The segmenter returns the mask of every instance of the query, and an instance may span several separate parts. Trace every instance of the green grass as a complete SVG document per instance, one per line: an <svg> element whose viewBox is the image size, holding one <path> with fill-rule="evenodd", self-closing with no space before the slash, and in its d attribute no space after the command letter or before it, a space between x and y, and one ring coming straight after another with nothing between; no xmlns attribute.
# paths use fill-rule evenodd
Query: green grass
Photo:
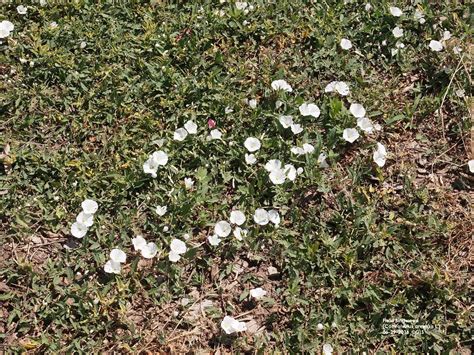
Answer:
<svg viewBox="0 0 474 355"><path fill-rule="evenodd" d="M19 15L13 3L2 4L0 18L14 22L14 31L0 46L0 147L10 147L0 166L0 347L11 353L27 349L37 352L168 351L176 353L224 348L240 352L320 353L324 343L331 343L336 352L446 352L467 347L472 316L470 312L468 261L472 220L468 212L473 187L467 168L471 122L466 103L470 93L469 73L472 8L457 1L434 5L430 2L398 3L406 15L398 19L390 15L386 1L374 2L372 11L365 11L363 2L324 1L311 4L299 1L253 2L255 9L245 15L229 3L175 4L137 2L93 5L85 0L74 5L54 2L45 6L30 3L27 15ZM246 213L249 235L241 242L229 236L216 248L205 240L217 221L228 218L233 206ZM342 130L357 124L348 110L350 101L363 103L371 119L384 127L380 133L361 136L353 145L342 140ZM86 197L99 202L94 225L83 240L72 239L69 230ZM262 166L273 158L305 169L295 182L274 186ZM260 331L224 336L219 324L226 314L259 324ZM432 328L407 334L384 334L384 320L408 319ZM276 207L282 217L280 228L258 227L251 218L258 207ZM148 262L135 252L130 239L139 233L159 245L158 257ZM163 148L169 155L169 161L154 180L141 168L150 153ZM121 275L104 274L103 267L113 247L124 249L128 258ZM191 233L187 254L177 263L168 262L169 241ZM243 141L251 135L262 141L256 166L245 165ZM198 134L181 142L173 141L173 132L191 118L198 124ZM278 123L279 114L290 114L306 128L296 137ZM327 82L345 80L352 90L349 98L323 92ZM389 153L387 164L379 169L371 160L376 141L384 143ZM299 116L298 105L313 101L322 109L319 119ZM441 38L444 28L453 34L442 53L429 51L428 41ZM390 31L397 25L403 27L405 48L393 57L391 51L397 41ZM221 141L208 141L207 120L213 118L224 135ZM289 149L308 141L316 147L314 154L296 157ZM270 83L283 78L293 86L293 93L272 92ZM269 292L265 299L256 303L249 300L248 289L261 286ZM190 320L190 307L206 299L214 304ZM316 160L320 152L328 152L329 169L321 169ZM415 8L423 9L427 23L421 25L412 18ZM340 38L349 38L355 48L344 52L339 45ZM160 217L153 211L157 205L168 205L167 215ZM185 176L197 181L191 192L184 187ZM258 107L252 110L243 100L258 98ZM279 269L277 277L268 277L269 266ZM462 56L452 53L454 45L463 47ZM154 142L167 139L161 148ZM275 110L276 100L285 104ZM464 98L455 93L463 88Z"/></svg>

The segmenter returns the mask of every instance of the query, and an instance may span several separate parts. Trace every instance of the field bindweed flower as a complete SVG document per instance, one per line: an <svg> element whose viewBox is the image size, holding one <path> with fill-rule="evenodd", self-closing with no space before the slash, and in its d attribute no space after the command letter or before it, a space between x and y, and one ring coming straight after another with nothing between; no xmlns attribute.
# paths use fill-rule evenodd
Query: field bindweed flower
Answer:
<svg viewBox="0 0 474 355"><path fill-rule="evenodd" d="M323 355L331 355L333 352L334 351L332 345L327 343L323 345Z"/></svg>
<svg viewBox="0 0 474 355"><path fill-rule="evenodd" d="M395 27L392 31L392 33L395 38L399 38L403 36L404 32L401 28L397 26L398 27Z"/></svg>
<svg viewBox="0 0 474 355"><path fill-rule="evenodd" d="M196 134L197 132L197 128L198 128L197 124L190 120L188 120L184 125L184 129L190 134Z"/></svg>
<svg viewBox="0 0 474 355"><path fill-rule="evenodd" d="M253 154L245 154L245 161L248 165L252 165L256 163L257 161L256 156Z"/></svg>
<svg viewBox="0 0 474 355"><path fill-rule="evenodd" d="M212 246L218 246L220 244L221 240L216 234L212 235L209 235L207 238L209 242Z"/></svg>
<svg viewBox="0 0 474 355"><path fill-rule="evenodd" d="M244 143L245 148L250 152L254 152L260 149L261 145L261 143L258 139L253 137L250 137L246 139Z"/></svg>
<svg viewBox="0 0 474 355"><path fill-rule="evenodd" d="M184 140L187 136L188 135L188 131L184 128L179 128L174 132L173 138L177 141L184 141Z"/></svg>
<svg viewBox="0 0 474 355"><path fill-rule="evenodd" d="M291 92L293 91L291 85L290 85L284 80L279 79L281 80L276 80L271 83L271 86L274 91L282 90L286 92Z"/></svg>
<svg viewBox="0 0 474 355"><path fill-rule="evenodd" d="M296 135L302 132L303 131L303 127L299 124L297 124L293 123L291 126L291 131Z"/></svg>
<svg viewBox="0 0 474 355"><path fill-rule="evenodd" d="M117 262L111 261L113 260L108 260L104 266L104 271L107 273L121 274L121 264Z"/></svg>
<svg viewBox="0 0 474 355"><path fill-rule="evenodd" d="M81 203L81 207L82 207L84 213L89 214L95 214L98 209L98 205L96 201L90 199L86 199Z"/></svg>
<svg viewBox="0 0 474 355"><path fill-rule="evenodd" d="M121 250L117 248L113 248L115 249L112 249L109 256L111 260L117 263L124 263L126 260L126 253Z"/></svg>
<svg viewBox="0 0 474 355"><path fill-rule="evenodd" d="M240 227L236 227L233 232L234 237L238 240L240 241L244 240L242 239L247 236L248 232L248 230L247 229L243 229Z"/></svg>
<svg viewBox="0 0 474 355"><path fill-rule="evenodd" d="M359 138L360 135L359 134L356 128L345 128L343 132L343 139L347 141L348 142L352 143Z"/></svg>
<svg viewBox="0 0 474 355"><path fill-rule="evenodd" d="M325 168L329 167L329 166L326 160L327 160L327 155L324 153L320 153L317 160L318 163L321 168Z"/></svg>
<svg viewBox="0 0 474 355"><path fill-rule="evenodd" d="M371 120L365 117L362 117L357 119L357 126L362 130L367 133L369 133L373 132L375 128Z"/></svg>
<svg viewBox="0 0 474 355"><path fill-rule="evenodd" d="M397 17L403 16L402 15L403 13L401 9L397 7L391 6L390 5L389 10L392 16Z"/></svg>
<svg viewBox="0 0 474 355"><path fill-rule="evenodd" d="M352 103L349 110L354 117L359 118L363 117L366 115L366 111L364 107L360 104L356 103Z"/></svg>
<svg viewBox="0 0 474 355"><path fill-rule="evenodd" d="M235 111L231 108L232 107L226 106L224 112L226 113L224 114L229 114Z"/></svg>
<svg viewBox="0 0 474 355"><path fill-rule="evenodd" d="M382 167L385 165L386 161L386 156L387 154L385 146L380 143L377 143L377 148L374 152L373 155L373 159L376 164L380 167Z"/></svg>
<svg viewBox="0 0 474 355"><path fill-rule="evenodd" d="M305 153L304 149L303 148L294 146L290 150L293 154L298 155L304 155Z"/></svg>
<svg viewBox="0 0 474 355"><path fill-rule="evenodd" d="M167 206L157 206L155 210L156 212L159 216L164 216L162 215L166 214L167 210Z"/></svg>
<svg viewBox="0 0 474 355"><path fill-rule="evenodd" d="M230 217L229 219L230 223L235 224L239 226L245 223L246 219L245 214L242 212L238 210L234 210L230 212Z"/></svg>
<svg viewBox="0 0 474 355"><path fill-rule="evenodd" d="M366 3L365 6L365 11L367 11L367 12L371 10L372 9L372 5L370 3Z"/></svg>
<svg viewBox="0 0 474 355"><path fill-rule="evenodd" d="M269 177L271 181L274 185L279 185L284 183L286 179L286 174L284 170L280 168L281 169L276 169L271 171L269 175Z"/></svg>
<svg viewBox="0 0 474 355"><path fill-rule="evenodd" d="M265 290L259 287L258 288L252 289L251 289L249 293L250 293L251 297L252 297L257 300L258 300L264 297L267 293Z"/></svg>
<svg viewBox="0 0 474 355"><path fill-rule="evenodd" d="M468 163L469 171L472 173L474 173L474 158L473 160L469 160Z"/></svg>
<svg viewBox="0 0 474 355"><path fill-rule="evenodd" d="M315 104L311 103L304 103L299 106L299 108L300 114L303 116L311 116L315 118L318 118L320 115L320 111L319 107Z"/></svg>
<svg viewBox="0 0 474 355"><path fill-rule="evenodd" d="M23 5L19 5L19 7L18 5L16 9L18 13L18 14L23 15L27 14L27 7L26 7Z"/></svg>
<svg viewBox="0 0 474 355"><path fill-rule="evenodd" d="M216 127L216 121L212 119L208 119L208 123L207 121L208 127L210 129L212 129Z"/></svg>
<svg viewBox="0 0 474 355"><path fill-rule="evenodd" d="M184 180L185 188L189 190L193 188L194 184L194 180L191 178L185 178Z"/></svg>
<svg viewBox="0 0 474 355"><path fill-rule="evenodd" d="M93 225L93 214L89 214L84 212L85 211L81 211L77 216L75 221L86 226L87 227L89 227Z"/></svg>
<svg viewBox="0 0 474 355"><path fill-rule="evenodd" d="M181 258L181 254L182 254L186 253L187 249L186 244L182 241L178 239L173 239L171 242L170 247L169 260L173 262L177 262Z"/></svg>
<svg viewBox="0 0 474 355"><path fill-rule="evenodd" d="M308 143L304 143L303 146L304 153L307 154L313 153L315 148L314 147L314 146Z"/></svg>
<svg viewBox="0 0 474 355"><path fill-rule="evenodd" d="M318 323L317 326L317 330L323 330L324 328L324 327L322 323Z"/></svg>
<svg viewBox="0 0 474 355"><path fill-rule="evenodd" d="M280 216L277 210L273 209L269 211L268 212L268 217L270 221L271 222L275 225L278 226L280 223Z"/></svg>
<svg viewBox="0 0 474 355"><path fill-rule="evenodd" d="M226 221L223 220L216 223L214 229L214 233L221 238L226 237L231 233L232 229L230 224Z"/></svg>
<svg viewBox="0 0 474 355"><path fill-rule="evenodd" d="M259 208L255 210L254 217L254 221L259 225L265 225L269 223L270 219L267 211L261 208Z"/></svg>
<svg viewBox="0 0 474 355"><path fill-rule="evenodd" d="M290 181L294 181L296 179L297 175L297 171L295 167L291 164L286 164L284 167L283 171L286 176Z"/></svg>
<svg viewBox="0 0 474 355"><path fill-rule="evenodd" d="M290 128L293 124L293 117L289 115L282 115L279 117L279 121L283 128Z"/></svg>
<svg viewBox="0 0 474 355"><path fill-rule="evenodd" d="M334 91L338 93L342 96L346 96L350 93L349 87L346 82L338 81L333 81L328 84L325 88L325 92L327 93L331 92L335 92Z"/></svg>
<svg viewBox="0 0 474 355"><path fill-rule="evenodd" d="M156 256L157 252L158 252L158 248L156 244L152 242L147 243L145 239L140 235L139 235L134 238L132 238L132 243L136 251L140 251L143 258L150 259Z"/></svg>
<svg viewBox="0 0 474 355"><path fill-rule="evenodd" d="M439 41L435 40L431 40L428 45L431 50L434 51L438 52L443 50L443 44Z"/></svg>
<svg viewBox="0 0 474 355"><path fill-rule="evenodd" d="M49 24L49 27L52 29L56 29L58 26L57 22L53 21Z"/></svg>
<svg viewBox="0 0 474 355"><path fill-rule="evenodd" d="M211 130L210 134L210 138L214 140L219 139L223 138L222 137L222 133L221 131L217 129L212 129L214 130Z"/></svg>
<svg viewBox="0 0 474 355"><path fill-rule="evenodd" d="M168 160L168 156L165 152L160 150L161 151L156 151L151 155L149 157L145 162L143 165L143 169L144 173L149 174L154 178L158 177L157 176L157 171L159 166L164 166L167 164Z"/></svg>
<svg viewBox="0 0 474 355"><path fill-rule="evenodd" d="M270 160L266 163L264 168L269 172L279 169L281 169L282 164L280 160L275 159L271 159L273 160Z"/></svg>
<svg viewBox="0 0 474 355"><path fill-rule="evenodd" d="M443 33L442 41L446 41L450 39L451 37L452 36L450 31L446 30Z"/></svg>
<svg viewBox="0 0 474 355"><path fill-rule="evenodd" d="M76 238L83 238L86 234L88 230L88 227L82 223L76 222L72 224L70 232Z"/></svg>
<svg viewBox="0 0 474 355"><path fill-rule="evenodd" d="M341 38L340 44L341 48L345 50L348 50L352 48L352 44L350 40L343 38L342 40Z"/></svg>
<svg viewBox="0 0 474 355"><path fill-rule="evenodd" d="M233 334L231 333L246 331L247 329L245 322L240 322L235 319L234 318L229 316L225 316L221 323L221 328L223 329L226 334Z"/></svg>

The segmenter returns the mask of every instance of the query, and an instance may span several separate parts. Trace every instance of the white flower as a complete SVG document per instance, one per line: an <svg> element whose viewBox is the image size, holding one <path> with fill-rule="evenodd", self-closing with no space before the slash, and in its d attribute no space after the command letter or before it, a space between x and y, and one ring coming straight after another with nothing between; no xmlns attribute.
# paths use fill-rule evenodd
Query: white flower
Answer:
<svg viewBox="0 0 474 355"><path fill-rule="evenodd" d="M219 129L214 129L210 131L210 135L211 139L221 139L222 135L222 131L221 133Z"/></svg>
<svg viewBox="0 0 474 355"><path fill-rule="evenodd" d="M308 143L304 143L303 146L304 153L308 154L314 152L314 146Z"/></svg>
<svg viewBox="0 0 474 355"><path fill-rule="evenodd" d="M167 211L167 206L160 206L158 205L155 210L156 212L159 216L163 216Z"/></svg>
<svg viewBox="0 0 474 355"><path fill-rule="evenodd" d="M80 46L79 45L80 49L84 49L87 45L87 42L83 41L81 41Z"/></svg>
<svg viewBox="0 0 474 355"><path fill-rule="evenodd" d="M281 100L277 100L275 103L275 107L276 109L280 108L283 104L283 103Z"/></svg>
<svg viewBox="0 0 474 355"><path fill-rule="evenodd" d="M268 212L268 217L270 221L271 222L276 225L279 225L280 221L280 216L277 210L273 209L269 211Z"/></svg>
<svg viewBox="0 0 474 355"><path fill-rule="evenodd" d="M396 17L400 17L403 13L401 9L397 7L391 7L393 6L389 7L389 10L392 15Z"/></svg>
<svg viewBox="0 0 474 355"><path fill-rule="evenodd" d="M247 2L235 2L235 5L238 10L245 10L247 8L248 4Z"/></svg>
<svg viewBox="0 0 474 355"><path fill-rule="evenodd" d="M424 18L424 13L418 9L416 9L414 15L415 20L417 20L422 24L423 24L425 19ZM422 21L423 19L423 23Z"/></svg>
<svg viewBox="0 0 474 355"><path fill-rule="evenodd" d="M76 222L72 224L71 229L71 233L74 237L79 238L83 238L86 234L88 230L88 227L82 223Z"/></svg>
<svg viewBox="0 0 474 355"><path fill-rule="evenodd" d="M260 225L265 225L269 223L269 216L267 211L261 208L257 208L254 214L254 222Z"/></svg>
<svg viewBox="0 0 474 355"><path fill-rule="evenodd" d="M58 27L58 26L57 22L53 21L49 24L49 25L51 29L54 29Z"/></svg>
<svg viewBox="0 0 474 355"><path fill-rule="evenodd" d="M401 28L397 26L398 27L395 27L392 31L392 33L395 38L399 38L403 36L404 32Z"/></svg>
<svg viewBox="0 0 474 355"><path fill-rule="evenodd" d="M300 155L306 154L305 153L305 152L304 148L293 146L290 150L293 154Z"/></svg>
<svg viewBox="0 0 474 355"><path fill-rule="evenodd" d="M221 240L218 235L213 234L215 235L209 235L207 238L209 242L212 246L216 246L220 244Z"/></svg>
<svg viewBox="0 0 474 355"><path fill-rule="evenodd" d="M240 241L244 240L242 239L247 236L248 232L248 230L247 229L243 229L239 227L236 227L233 232L234 237L238 240Z"/></svg>
<svg viewBox="0 0 474 355"><path fill-rule="evenodd" d="M165 152L160 150L161 151L156 151L151 155L150 155L148 159L143 165L143 169L146 174L151 174L153 178L157 178L157 171L159 166L164 166L167 164L168 160L168 156Z"/></svg>
<svg viewBox="0 0 474 355"><path fill-rule="evenodd" d="M88 214L83 211L82 211L77 215L76 220L77 222L86 226L87 227L89 227L93 225L93 214Z"/></svg>
<svg viewBox="0 0 474 355"><path fill-rule="evenodd" d="M253 154L245 154L245 160L248 165L252 165L256 163L257 160L255 155Z"/></svg>
<svg viewBox="0 0 474 355"><path fill-rule="evenodd" d="M257 300L258 300L265 296L267 293L266 291L259 287L260 288L256 288L249 291L250 295Z"/></svg>
<svg viewBox="0 0 474 355"><path fill-rule="evenodd" d="M194 180L191 178L185 178L184 180L185 188L188 189L188 190L193 188L194 184Z"/></svg>
<svg viewBox="0 0 474 355"><path fill-rule="evenodd" d="M252 100L247 100L248 105L253 109L255 109L257 106L257 100L255 99L250 99Z"/></svg>
<svg viewBox="0 0 474 355"><path fill-rule="evenodd" d="M141 247L141 253L142 257L149 259L155 257L158 251L158 248L156 244L152 242L150 242Z"/></svg>
<svg viewBox="0 0 474 355"><path fill-rule="evenodd" d="M469 171L472 173L474 173L474 160L469 160L468 163Z"/></svg>
<svg viewBox="0 0 474 355"><path fill-rule="evenodd" d="M272 90L282 90L286 92L292 92L292 87L284 80L276 80L271 83Z"/></svg>
<svg viewBox="0 0 474 355"><path fill-rule="evenodd" d="M282 115L279 117L279 121L283 128L288 128L292 126L293 122L293 117L288 115Z"/></svg>
<svg viewBox="0 0 474 355"><path fill-rule="evenodd" d="M319 107L315 104L311 103L303 103L303 104L299 106L299 110L302 116L313 116L314 118L318 118L320 115L320 111Z"/></svg>
<svg viewBox="0 0 474 355"><path fill-rule="evenodd" d="M346 83L341 81L337 81L334 87L335 90L342 96L347 96L349 93L349 87Z"/></svg>
<svg viewBox="0 0 474 355"><path fill-rule="evenodd" d="M319 323L317 325L317 329L319 330L323 330L324 328L323 324Z"/></svg>
<svg viewBox="0 0 474 355"><path fill-rule="evenodd" d="M451 34L450 31L446 30L443 33L443 35L442 40L445 41L449 40L451 38Z"/></svg>
<svg viewBox="0 0 474 355"><path fill-rule="evenodd" d="M302 174L304 171L304 169L302 167L298 167L296 171L298 175Z"/></svg>
<svg viewBox="0 0 474 355"><path fill-rule="evenodd" d="M337 83L337 81L334 81L330 82L330 83L326 85L325 89L325 93L333 92L335 90L335 86Z"/></svg>
<svg viewBox="0 0 474 355"><path fill-rule="evenodd" d="M96 201L89 199L85 199L81 204L82 210L83 208L84 213L89 214L93 214L97 211L98 207L98 205Z"/></svg>
<svg viewBox="0 0 474 355"><path fill-rule="evenodd" d="M365 10L368 11L370 11L372 9L372 5L369 3L368 2L365 6Z"/></svg>
<svg viewBox="0 0 474 355"><path fill-rule="evenodd" d="M173 135L174 140L178 141L182 141L187 137L188 133L188 131L184 128L178 128L174 133L174 137Z"/></svg>
<svg viewBox="0 0 474 355"><path fill-rule="evenodd" d="M323 355L331 355L333 352L333 348L331 344L326 343L326 344L323 345Z"/></svg>
<svg viewBox="0 0 474 355"><path fill-rule="evenodd" d="M341 38L340 44L341 48L345 50L348 50L352 48L352 44L350 40L343 38L342 40Z"/></svg>
<svg viewBox="0 0 474 355"><path fill-rule="evenodd" d="M192 237L187 233L186 232L183 236L183 238L186 240L188 240Z"/></svg>
<svg viewBox="0 0 474 355"><path fill-rule="evenodd" d="M232 224L235 224L239 226L243 224L246 220L245 214L242 212L238 210L234 210L230 212L230 217L229 219Z"/></svg>
<svg viewBox="0 0 474 355"><path fill-rule="evenodd" d="M352 103L349 110L354 117L358 118L363 117L366 115L366 111L364 107L360 104L356 103Z"/></svg>
<svg viewBox="0 0 474 355"><path fill-rule="evenodd" d="M177 253L173 251L170 251L168 257L171 262L176 262L180 260L181 258L181 256Z"/></svg>
<svg viewBox="0 0 474 355"><path fill-rule="evenodd" d="M320 153L320 155L318 157L317 162L318 162L320 167L322 168L326 168L329 167L328 163L326 162L327 156L325 153Z"/></svg>
<svg viewBox="0 0 474 355"><path fill-rule="evenodd" d="M385 165L386 159L386 154L387 154L385 146L380 143L377 143L377 148L374 152L373 155L373 159L376 164L381 167L382 167Z"/></svg>
<svg viewBox="0 0 474 355"><path fill-rule="evenodd" d="M286 176L290 181L294 181L296 179L297 175L297 171L293 165L291 164L286 164L283 170L286 175Z"/></svg>
<svg viewBox="0 0 474 355"><path fill-rule="evenodd" d="M231 334L235 332L239 332L246 331L247 329L246 325L244 322L240 322L233 318L234 317L225 316L221 323L221 327L224 331L227 334Z"/></svg>
<svg viewBox="0 0 474 355"><path fill-rule="evenodd" d="M16 9L18 13L18 14L23 15L25 15L27 12L27 7L23 6L24 5L19 5L19 7L18 5Z"/></svg>
<svg viewBox="0 0 474 355"><path fill-rule="evenodd" d="M357 126L365 132L370 133L375 129L371 120L365 117L362 117L357 119Z"/></svg>
<svg viewBox="0 0 474 355"><path fill-rule="evenodd" d="M132 238L132 243L134 247L135 251L141 251L147 244L146 240L140 235L139 235L134 238Z"/></svg>
<svg viewBox="0 0 474 355"><path fill-rule="evenodd" d="M284 183L286 178L286 175L284 170L282 169L276 169L272 171L271 171L269 175L269 177L272 183L276 185L279 185Z"/></svg>
<svg viewBox="0 0 474 355"><path fill-rule="evenodd" d="M197 128L198 128L197 124L190 120L188 120L184 125L185 130L190 134L196 134L197 132Z"/></svg>
<svg viewBox="0 0 474 355"><path fill-rule="evenodd" d="M429 44L429 48L433 51L437 51L438 52L443 50L443 44L440 42L435 40L431 40Z"/></svg>
<svg viewBox="0 0 474 355"><path fill-rule="evenodd" d="M454 46L453 49L453 53L457 55L458 55L462 52L462 48L458 46Z"/></svg>
<svg viewBox="0 0 474 355"><path fill-rule="evenodd" d="M252 137L250 137L246 139L244 143L245 148L250 152L254 152L260 149L261 145L260 141L256 138Z"/></svg>
<svg viewBox="0 0 474 355"><path fill-rule="evenodd" d="M226 237L231 233L232 229L230 224L226 221L222 221L224 220L217 222L214 228L214 232L217 236L222 237Z"/></svg>
<svg viewBox="0 0 474 355"><path fill-rule="evenodd" d="M233 109L231 107L227 106L226 108L225 106L225 112L224 110L225 114L227 114L232 113L233 111Z"/></svg>
<svg viewBox="0 0 474 355"><path fill-rule="evenodd" d="M343 132L343 139L347 141L348 142L352 143L357 139L359 138L359 134L356 128L345 128Z"/></svg>
<svg viewBox="0 0 474 355"><path fill-rule="evenodd" d="M186 253L187 249L186 244L182 241L176 238L171 241L170 248L171 251L176 253L180 255Z"/></svg>
<svg viewBox="0 0 474 355"><path fill-rule="evenodd" d="M120 274L121 270L121 265L119 262L115 262L111 260L108 260L104 266L104 270L107 274L108 273Z"/></svg>
<svg viewBox="0 0 474 355"><path fill-rule="evenodd" d="M115 248L111 250L110 255L110 260L117 263L124 263L126 260L126 254L122 250Z"/></svg>
<svg viewBox="0 0 474 355"><path fill-rule="evenodd" d="M267 162L264 168L269 172L276 170L281 169L282 164L280 160L274 159L272 159Z"/></svg>
<svg viewBox="0 0 474 355"><path fill-rule="evenodd" d="M302 126L299 124L292 124L291 126L291 130L295 135L301 133L303 130Z"/></svg>

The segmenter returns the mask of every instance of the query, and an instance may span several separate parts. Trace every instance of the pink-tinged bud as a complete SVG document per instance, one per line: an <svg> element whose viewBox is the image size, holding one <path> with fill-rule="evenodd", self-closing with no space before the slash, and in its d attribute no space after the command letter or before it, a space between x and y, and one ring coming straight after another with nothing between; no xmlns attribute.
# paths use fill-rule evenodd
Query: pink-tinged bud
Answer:
<svg viewBox="0 0 474 355"><path fill-rule="evenodd" d="M207 123L209 128L212 129L216 127L216 121L212 119L209 119Z"/></svg>

